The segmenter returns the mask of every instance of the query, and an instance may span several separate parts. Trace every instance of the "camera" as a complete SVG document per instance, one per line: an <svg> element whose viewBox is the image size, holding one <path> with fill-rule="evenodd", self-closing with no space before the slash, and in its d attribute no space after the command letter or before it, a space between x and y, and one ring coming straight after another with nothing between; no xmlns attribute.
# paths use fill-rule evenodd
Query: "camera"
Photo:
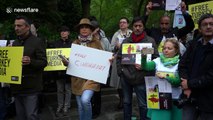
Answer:
<svg viewBox="0 0 213 120"><path fill-rule="evenodd" d="M183 108L184 105L189 104L193 104L193 106L196 102L195 98L192 98L191 95L188 99L186 95L182 93L181 95L180 93L179 99L175 101L174 100L174 105L175 105L179 108Z"/></svg>

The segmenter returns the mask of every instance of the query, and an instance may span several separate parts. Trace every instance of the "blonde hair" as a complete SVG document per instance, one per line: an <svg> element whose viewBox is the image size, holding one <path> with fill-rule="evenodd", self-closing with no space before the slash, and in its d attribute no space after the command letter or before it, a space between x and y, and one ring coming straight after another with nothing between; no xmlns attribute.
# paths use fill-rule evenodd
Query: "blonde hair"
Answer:
<svg viewBox="0 0 213 120"><path fill-rule="evenodd" d="M180 50L179 41L175 38L167 38L164 43L163 48L166 42L171 42L174 46L175 50L176 49L178 56L180 54Z"/></svg>

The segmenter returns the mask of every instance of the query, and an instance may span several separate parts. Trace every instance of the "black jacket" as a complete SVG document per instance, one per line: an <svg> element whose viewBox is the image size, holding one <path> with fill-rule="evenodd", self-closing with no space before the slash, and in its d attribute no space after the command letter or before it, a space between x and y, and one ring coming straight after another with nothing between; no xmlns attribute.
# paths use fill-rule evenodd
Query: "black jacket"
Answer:
<svg viewBox="0 0 213 120"><path fill-rule="evenodd" d="M47 65L46 50L44 42L42 41L38 38L31 34L30 34L24 39L19 39L13 42L13 46L22 46L24 47L24 51L23 56L29 56L31 60L31 63L28 65L24 65L22 68L22 81L20 85L16 84L11 84L11 88L13 93L16 94L23 94L39 92L41 91L43 87L42 83L42 73L45 66Z"/></svg>
<svg viewBox="0 0 213 120"><path fill-rule="evenodd" d="M54 43L54 48L70 48L72 43L73 42L69 39L66 39L65 41L61 39L55 42Z"/></svg>
<svg viewBox="0 0 213 120"><path fill-rule="evenodd" d="M72 41L70 40L72 39L66 39L65 41L61 39L53 43L53 47L56 48L71 48ZM61 70L63 71L55 71L57 72L57 76L56 79L67 79L66 83L67 82L71 82L70 77L71 76L67 75L65 70Z"/></svg>
<svg viewBox="0 0 213 120"><path fill-rule="evenodd" d="M196 99L199 110L206 112L213 112L213 66L213 44L208 43L205 49L204 53L196 58L195 57L196 50L198 50L201 45L201 41L195 40L191 42L185 53L179 63L179 73L181 78L184 78L188 80L188 86L192 91L191 97L195 98ZM197 68L194 72L194 64L192 64L196 61L200 61L195 63L200 63L195 67ZM195 71L196 73L196 74L194 73Z"/></svg>
<svg viewBox="0 0 213 120"><path fill-rule="evenodd" d="M166 34L165 35L166 38L170 38L176 36L178 39L186 35L191 32L194 28L194 23L191 17L188 13L184 13L186 14L183 14L186 24L186 26L180 29L176 27L174 28L169 29L169 32ZM154 41L155 39L157 45L159 45L163 37L163 33L162 33L160 28L150 28L152 29L147 29L145 30L150 37L154 38Z"/></svg>
<svg viewBox="0 0 213 120"><path fill-rule="evenodd" d="M137 70L135 67L135 65L123 65L121 64L122 54L122 49L119 49L117 56L117 72L119 76L123 75L127 81L128 82L132 85L146 84L145 83L144 76L148 76L153 75L156 73L153 71L149 72L142 70ZM154 54L151 56L154 58L158 57L158 53L155 41L150 37L146 35L145 34L145 38L138 43L152 43L152 45L154 49ZM131 35L130 37L124 40L122 44L125 43L135 43L132 40Z"/></svg>

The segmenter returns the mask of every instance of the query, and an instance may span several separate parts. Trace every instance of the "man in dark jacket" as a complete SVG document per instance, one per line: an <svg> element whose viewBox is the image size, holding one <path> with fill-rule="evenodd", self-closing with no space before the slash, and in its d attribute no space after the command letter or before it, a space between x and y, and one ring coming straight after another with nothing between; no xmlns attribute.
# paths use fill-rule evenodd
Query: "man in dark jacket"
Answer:
<svg viewBox="0 0 213 120"><path fill-rule="evenodd" d="M15 19L15 31L18 37L18 41L17 39L12 45L13 46L22 46L24 47L24 51L22 61L22 81L20 85L11 84L11 89L15 97L16 112L16 116L17 120L39 120L38 114L38 95L39 93L42 89L42 73L44 68L47 64L46 53L44 42L39 39L30 33L30 24L29 20L25 17L24 16L20 16Z"/></svg>
<svg viewBox="0 0 213 120"><path fill-rule="evenodd" d="M138 100L139 109L140 113L140 120L147 120L148 118L146 117L147 113L146 96L146 92L144 76L153 75L154 72L150 73L146 72L141 69L141 65L137 64L131 65L125 65L121 64L122 54L122 49L119 49L117 56L117 70L118 74L120 77L121 81L121 85L123 89L124 99L124 120L129 120L131 119L132 111L132 98L133 88L135 92ZM132 24L133 26L133 32L130 37L124 40L122 44L123 46L123 43L152 43L152 47L154 48L154 54L151 56L154 58L158 56L158 53L156 48L156 44L154 40L151 37L147 36L145 32L144 31L144 21L142 17L135 17L133 20Z"/></svg>
<svg viewBox="0 0 213 120"><path fill-rule="evenodd" d="M181 10L186 23L185 27L184 27L180 29L176 27L175 28L171 28L171 22L170 17L166 15L161 17L160 19L159 28L156 28L146 29L147 34L153 38L156 42L157 45L159 45L163 38L163 37L167 38L176 37L179 39L182 37L183 37L189 33L194 29L194 23L191 17L186 11L186 6L184 2L182 2L181 5ZM149 14L150 14L152 7L152 2L148 2L150 3L145 7L147 8L146 13L146 19L147 19Z"/></svg>
<svg viewBox="0 0 213 120"><path fill-rule="evenodd" d="M183 109L183 120L194 120L198 119L197 116L199 117L199 120L212 120L213 118L213 85L213 15L211 14L205 14L200 17L198 24L199 30L202 35L202 37L201 38L197 40L193 40L187 50L183 57L180 61L179 66L179 72L182 82L181 81L182 88L184 91L184 93L187 97L195 100L194 104L189 103L184 106Z"/></svg>

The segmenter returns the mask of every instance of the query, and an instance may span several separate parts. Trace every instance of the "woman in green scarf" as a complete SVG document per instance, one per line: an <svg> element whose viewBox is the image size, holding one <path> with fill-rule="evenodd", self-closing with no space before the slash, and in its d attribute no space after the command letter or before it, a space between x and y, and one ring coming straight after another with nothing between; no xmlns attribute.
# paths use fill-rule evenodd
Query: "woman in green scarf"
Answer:
<svg viewBox="0 0 213 120"><path fill-rule="evenodd" d="M180 49L179 48L179 44L177 40L173 38L170 38L166 40L163 46L163 54L159 55L161 56L157 58L152 61L148 62L146 60L146 56L145 54L142 58L142 69L147 71L156 70L156 76L160 78L161 79L167 80L172 86L172 92L181 93L181 90L179 86L180 84L180 79L178 73L178 66ZM173 104L171 109L163 110L165 109L148 109L148 114L147 114L151 119L152 120L181 120L182 113L181 109L179 109L174 105ZM172 97L173 100L178 99L173 97Z"/></svg>

